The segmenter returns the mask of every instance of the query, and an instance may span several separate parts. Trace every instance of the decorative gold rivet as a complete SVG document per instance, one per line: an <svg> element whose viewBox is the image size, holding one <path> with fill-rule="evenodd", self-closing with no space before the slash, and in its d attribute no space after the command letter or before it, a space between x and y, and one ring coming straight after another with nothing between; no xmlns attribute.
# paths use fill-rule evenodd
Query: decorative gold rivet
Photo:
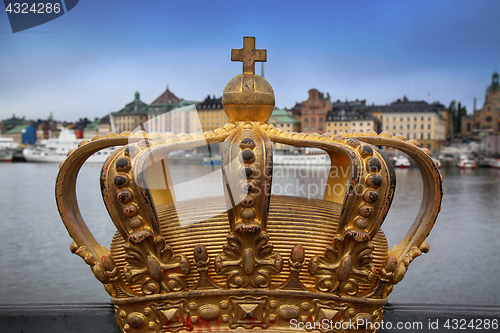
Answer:
<svg viewBox="0 0 500 333"><path fill-rule="evenodd" d="M371 203L375 203L378 199L378 194L376 191L370 190L366 190L364 194L363 195L363 199L367 202Z"/></svg>
<svg viewBox="0 0 500 333"><path fill-rule="evenodd" d="M228 323L229 321L229 316L225 315L223 315L221 319L223 321L221 322Z"/></svg>
<svg viewBox="0 0 500 333"><path fill-rule="evenodd" d="M146 322L146 318L142 313L134 312L127 317L127 324L131 327L137 329L141 328L141 327L145 326Z"/></svg>
<svg viewBox="0 0 500 333"><path fill-rule="evenodd" d="M247 220L252 219L255 217L255 212L254 210L250 208L251 209L243 209L241 212L241 216L242 218Z"/></svg>
<svg viewBox="0 0 500 333"><path fill-rule="evenodd" d="M131 204L126 206L123 208L123 214L127 217L131 218L135 216L138 212L137 206L135 204Z"/></svg>
<svg viewBox="0 0 500 333"><path fill-rule="evenodd" d="M221 303L220 301L220 307L223 309L227 309L228 307L228 303L226 301L222 301Z"/></svg>
<svg viewBox="0 0 500 333"><path fill-rule="evenodd" d="M276 316L274 315L270 315L269 317L269 321L272 322L274 322L276 320Z"/></svg>
<svg viewBox="0 0 500 333"><path fill-rule="evenodd" d="M307 322L307 316L301 316L300 321L304 323Z"/></svg>
<svg viewBox="0 0 500 333"><path fill-rule="evenodd" d="M255 205L255 196L251 195L247 195L242 201L241 204L245 207L251 207Z"/></svg>
<svg viewBox="0 0 500 333"><path fill-rule="evenodd" d="M124 318L126 317L126 312L122 310L121 310L119 314L119 317L123 319Z"/></svg>
<svg viewBox="0 0 500 333"><path fill-rule="evenodd" d="M273 300L273 301L270 302L270 307L274 309L275 308L277 307L277 302Z"/></svg>
<svg viewBox="0 0 500 333"><path fill-rule="evenodd" d="M239 146L243 149L246 148L250 149L254 149L256 145L254 139L250 138L247 137L242 139Z"/></svg>
<svg viewBox="0 0 500 333"><path fill-rule="evenodd" d="M192 312L193 311L197 309L197 304L193 302L189 304L189 308Z"/></svg>
<svg viewBox="0 0 500 333"><path fill-rule="evenodd" d="M123 328L125 332L126 331L129 331L130 330L130 326L127 324L125 324Z"/></svg>
<svg viewBox="0 0 500 333"><path fill-rule="evenodd" d="M349 316L352 317L355 315L355 310L352 308L350 308L348 312Z"/></svg>
<svg viewBox="0 0 500 333"><path fill-rule="evenodd" d="M126 189L126 190L119 191L117 194L117 197L120 202L120 203L125 204L129 202L133 199L133 194L130 190Z"/></svg>
<svg viewBox="0 0 500 333"><path fill-rule="evenodd" d="M176 285L177 284L173 281L169 281L167 285L170 290L174 289Z"/></svg>
<svg viewBox="0 0 500 333"><path fill-rule="evenodd" d="M380 175L376 174L375 174L367 177L367 185L373 188L377 188L381 186L382 182L382 178Z"/></svg>
<svg viewBox="0 0 500 333"><path fill-rule="evenodd" d="M379 172L381 169L381 163L379 159L375 157L373 157L368 161L367 166L368 172Z"/></svg>
<svg viewBox="0 0 500 333"><path fill-rule="evenodd" d="M116 166L116 170L120 172L128 172L131 168L130 160L126 158L122 157L117 160L115 166Z"/></svg>
<svg viewBox="0 0 500 333"><path fill-rule="evenodd" d="M359 209L359 213L361 216L366 218L370 217L373 213L373 207L372 207L368 205L362 205Z"/></svg>
<svg viewBox="0 0 500 333"><path fill-rule="evenodd" d="M152 311L151 308L147 307L144 309L144 315L148 316L151 315Z"/></svg>
<svg viewBox="0 0 500 333"><path fill-rule="evenodd" d="M355 219L354 223L356 226L357 227L361 229L365 229L368 225L368 221L362 218L359 217Z"/></svg>
<svg viewBox="0 0 500 333"><path fill-rule="evenodd" d="M253 151L248 149L246 149L242 151L242 157L244 162L247 163L253 163L255 160L255 155Z"/></svg>
<svg viewBox="0 0 500 333"><path fill-rule="evenodd" d="M156 324L154 322L150 321L148 324L148 329L151 330L155 330L156 328Z"/></svg>
<svg viewBox="0 0 500 333"><path fill-rule="evenodd" d="M307 311L311 308L310 307L309 303L304 302L303 304L302 302L302 309L306 311Z"/></svg>
<svg viewBox="0 0 500 333"><path fill-rule="evenodd" d="M144 224L142 218L139 216L137 216L129 221L129 225L132 229L136 229L141 228Z"/></svg>
<svg viewBox="0 0 500 333"><path fill-rule="evenodd" d="M369 145L362 145L359 149L360 154L364 157L373 155L373 148Z"/></svg>
<svg viewBox="0 0 500 333"><path fill-rule="evenodd" d="M195 325L199 322L198 321L197 317L193 317L195 316L191 317L191 322L194 326Z"/></svg>

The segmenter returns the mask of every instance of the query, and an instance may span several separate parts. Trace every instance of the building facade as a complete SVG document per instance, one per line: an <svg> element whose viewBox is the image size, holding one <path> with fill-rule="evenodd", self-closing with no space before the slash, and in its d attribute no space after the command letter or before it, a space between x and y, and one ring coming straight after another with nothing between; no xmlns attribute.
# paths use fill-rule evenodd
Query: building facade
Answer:
<svg viewBox="0 0 500 333"><path fill-rule="evenodd" d="M446 139L446 119L441 114L446 110L444 106L438 103L430 104L424 101L410 101L405 98L384 106L375 106L371 107L374 114L375 112L381 121L382 130L390 133L394 135L401 134L410 139L414 139L418 140L423 148L427 148L431 151L437 151L440 147L445 145Z"/></svg>
<svg viewBox="0 0 500 333"><path fill-rule="evenodd" d="M126 105L125 107L118 111L112 113L112 115L117 133L120 133L124 131L130 131L132 132L138 129L142 129L143 125L148 119L149 105L145 103L140 100L140 95L137 90L134 95L134 100Z"/></svg>
<svg viewBox="0 0 500 333"><path fill-rule="evenodd" d="M280 130L288 132L301 132L301 121L294 117L292 113L286 110L282 109L274 109L268 121L270 123ZM287 151L291 152L298 149L295 147L279 143L273 143L274 147L277 151Z"/></svg>
<svg viewBox="0 0 500 333"><path fill-rule="evenodd" d="M326 116L328 111L332 110L332 104L329 94L324 95L324 93L320 92L316 89L310 89L309 92L309 98L305 101L301 103L301 124L302 132L307 133L322 133L326 132Z"/></svg>
<svg viewBox="0 0 500 333"><path fill-rule="evenodd" d="M216 98L214 95L213 97L207 96L204 101L203 101L197 105L197 109L200 123L203 131L207 131L216 129L221 127L230 121L225 112L222 105L222 97Z"/></svg>
<svg viewBox="0 0 500 333"><path fill-rule="evenodd" d="M462 133L473 135L500 135L500 95L499 74L495 71L492 76L492 82L486 91L485 101L482 108L474 111L473 115L468 117L462 121Z"/></svg>

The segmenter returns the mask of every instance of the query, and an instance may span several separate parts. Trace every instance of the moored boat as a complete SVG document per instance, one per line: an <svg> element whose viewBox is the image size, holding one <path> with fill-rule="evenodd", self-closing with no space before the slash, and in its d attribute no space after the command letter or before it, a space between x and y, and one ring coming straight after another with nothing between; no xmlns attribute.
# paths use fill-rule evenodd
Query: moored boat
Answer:
<svg viewBox="0 0 500 333"><path fill-rule="evenodd" d="M13 138L10 138L0 137L0 162L11 162L14 154L19 145L17 142L15 142Z"/></svg>
<svg viewBox="0 0 500 333"><path fill-rule="evenodd" d="M27 162L48 163L60 163L66 159L68 152L72 149L77 148L79 143L83 140L77 139L73 131L62 127L58 138L45 139L34 147L30 148L26 147L23 151L23 155ZM91 163L103 163L114 150L114 148L106 148L92 155L86 162Z"/></svg>

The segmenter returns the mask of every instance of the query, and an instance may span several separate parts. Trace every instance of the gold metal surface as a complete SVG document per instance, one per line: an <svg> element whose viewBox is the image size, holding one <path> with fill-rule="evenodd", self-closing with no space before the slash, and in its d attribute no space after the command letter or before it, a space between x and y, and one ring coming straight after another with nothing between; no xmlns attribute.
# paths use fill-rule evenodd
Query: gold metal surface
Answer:
<svg viewBox="0 0 500 333"><path fill-rule="evenodd" d="M113 133L84 142L61 164L56 183L56 201L63 221L72 239L71 250L85 260L98 280L102 282L116 308L116 322L124 332L227 332L256 329L272 332L306 331L345 332L344 325L355 321L359 332L374 332L383 317L383 307L394 285L402 280L411 261L430 248L425 241L436 219L441 203L441 177L427 150L421 149L416 141L384 133L353 133L349 135L285 133L266 123L274 107L274 92L266 80L254 74L254 61L266 61L266 50L256 50L254 37L245 37L243 49L232 51L232 60L243 61L243 74L231 80L224 90L223 99L224 108L232 122L219 129L201 134ZM272 195L272 142L323 149L331 157L331 167L323 200ZM387 146L399 149L414 159L421 171L424 187L421 209L405 237L389 251L381 226L392 202L396 180L392 165L387 162L376 146ZM173 151L198 147L221 143L224 196L177 201L168 166L168 154ZM109 251L95 240L81 216L76 199L76 179L81 166L92 153L111 146L125 146L116 150L103 165L101 179L103 199L117 230ZM326 321L334 326L319 326Z"/></svg>

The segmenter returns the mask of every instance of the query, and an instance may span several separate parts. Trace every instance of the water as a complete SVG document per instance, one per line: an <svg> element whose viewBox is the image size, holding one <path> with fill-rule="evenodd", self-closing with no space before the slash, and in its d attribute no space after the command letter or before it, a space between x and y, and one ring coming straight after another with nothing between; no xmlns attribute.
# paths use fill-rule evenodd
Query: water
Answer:
<svg viewBox="0 0 500 333"><path fill-rule="evenodd" d="M54 184L58 169L57 164L5 163L0 165L0 224L1 228L0 247L0 302L108 302L109 298L86 264L78 257L70 253L69 248L71 241L57 211L54 196ZM463 171L456 168L442 169L444 194L442 209L435 226L428 239L432 250L411 263L408 274L389 297L390 303L407 302L481 304L500 304L500 288L497 281L500 274L500 241L500 220L496 214L500 201L500 170L490 169L480 169L473 171ZM418 210L421 199L420 175L417 169L398 169L396 197L383 228L392 247L405 234ZM100 243L109 246L114 231L114 227L103 204L99 189L99 178L100 166L88 165L81 170L77 191L81 210L88 225ZM180 186L184 186L184 197L223 193L220 178L200 178L197 186L190 189L182 182L200 174L201 166L174 167L173 177ZM310 178L297 180L295 168L285 168L279 178L274 178L275 186L274 191L283 190L285 185L291 182L295 190L301 186L320 186L326 174L323 168L311 168L306 171Z"/></svg>

